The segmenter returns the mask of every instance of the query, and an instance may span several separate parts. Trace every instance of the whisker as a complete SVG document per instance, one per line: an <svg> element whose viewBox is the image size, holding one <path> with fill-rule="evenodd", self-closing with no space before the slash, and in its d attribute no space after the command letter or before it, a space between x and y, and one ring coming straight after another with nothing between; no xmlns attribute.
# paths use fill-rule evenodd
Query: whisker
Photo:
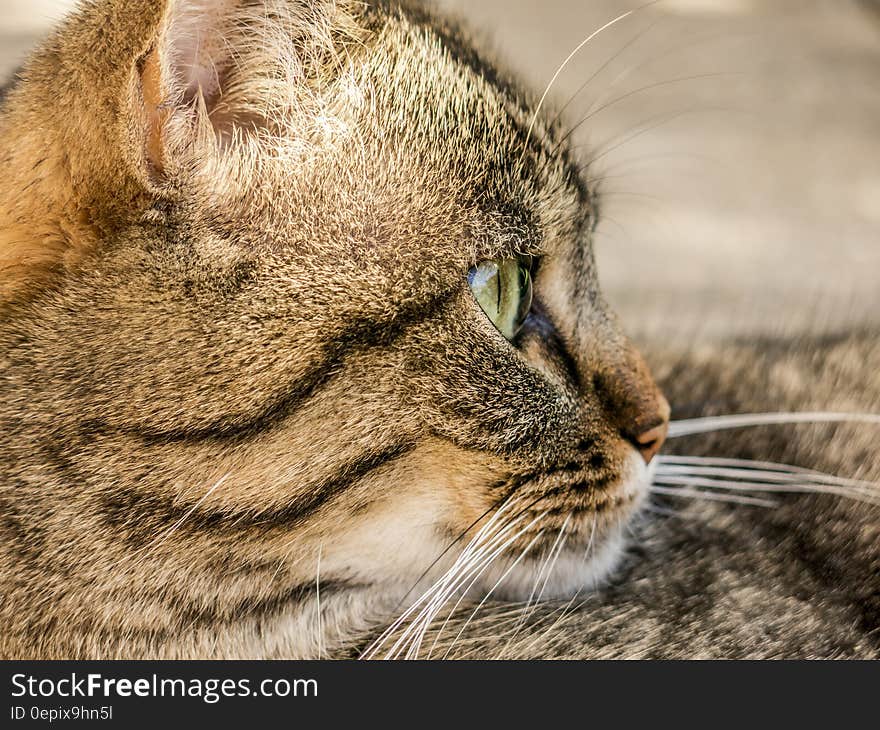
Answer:
<svg viewBox="0 0 880 730"><path fill-rule="evenodd" d="M631 16L663 0L652 0L644 5L625 12L605 24L582 40L560 65L548 84L537 105L528 128L521 159L525 157L534 127L549 93L563 71L576 55L589 43L595 38L609 28Z"/></svg>
<svg viewBox="0 0 880 730"><path fill-rule="evenodd" d="M494 550L480 563L476 563L476 568L444 594L432 602L432 608L435 604L437 609L427 614L424 620L425 632L435 617L463 583L471 576L471 581L465 589L460 591L461 595L450 612L437 635L438 637L473 587L495 558L503 552L507 543L495 551L495 548L501 540L494 538L484 553ZM436 637L427 655L429 659L437 643Z"/></svg>
<svg viewBox="0 0 880 730"><path fill-rule="evenodd" d="M447 546L431 563L423 572L412 586L398 603L397 608L399 609L403 602L448 552L459 542L466 537L471 530L490 513L496 509L503 509L503 505L509 500L514 498L509 497L501 503L501 506L495 504L491 506L475 520L452 541ZM541 495L522 509L519 514L521 514L538 504L547 495Z"/></svg>
<svg viewBox="0 0 880 730"><path fill-rule="evenodd" d="M657 475L652 483L659 485L680 485L722 490L767 492L776 493L799 493L803 494L818 493L833 495L872 504L880 504L880 499L874 498L870 494L822 484L802 485L794 483L766 483L720 480L684 475Z"/></svg>
<svg viewBox="0 0 880 730"><path fill-rule="evenodd" d="M512 504L516 499L515 497L509 497L502 501L500 505L493 505L483 513L453 540L431 563L423 572L418 579L398 603L397 607L398 609L403 602L448 552L460 541L482 520L493 510L497 510L493 516L476 534L465 548L462 555L467 551L471 544L475 543L479 538L483 531L499 517L508 504ZM528 504L520 514L538 502L541 498L529 505Z"/></svg>
<svg viewBox="0 0 880 730"><path fill-rule="evenodd" d="M530 551L535 544L543 536L544 530L540 530L532 540L527 545L516 559L505 571L474 609L462 626L456 636L450 644L445 653L443 658L446 659L453 648L461 638L467 627L476 616L479 611L494 592ZM432 646L432 651L438 640L440 635L451 617L454 609L435 638L434 646ZM427 658L430 658L431 653L430 651Z"/></svg>
<svg viewBox="0 0 880 730"><path fill-rule="evenodd" d="M439 595L450 595L448 586L458 587L466 578L457 578L496 544L495 540L499 539L515 525L525 513L547 497L546 493L534 499L516 513L508 524L500 528L492 535L494 524L508 507L520 501L516 496L510 497L498 508L496 512L471 540L450 568L441 576L362 653L361 659L372 659L384 643L402 626L406 619L422 606L418 615L386 656L392 656L412 632L414 626L418 625L433 608ZM489 544L481 548L480 544L488 535ZM534 519L532 524L543 517L545 513Z"/></svg>
<svg viewBox="0 0 880 730"><path fill-rule="evenodd" d="M583 558L585 562L588 560L590 552L593 546L595 537L598 520L598 515L594 513L593 517L590 534L586 548L584 552Z"/></svg>
<svg viewBox="0 0 880 730"><path fill-rule="evenodd" d="M540 591L535 601L535 604L540 603L545 591L553 570L563 549L565 543L568 537L566 529L574 513L569 513L560 529L557 539L558 545L554 545L551 553L555 552L546 574Z"/></svg>
<svg viewBox="0 0 880 730"><path fill-rule="evenodd" d="M442 582L459 564L463 559L473 551L473 546L481 537L486 529L504 508L507 502L503 502L493 517L482 527L465 547L452 566L425 591L361 653L361 659L371 659L386 641L403 623L434 591L439 590L439 586ZM405 594L404 598L409 595L439 560L438 557L423 574L417 583ZM465 532L445 550L444 554L467 533ZM474 524L485 517L488 512L482 515Z"/></svg>
<svg viewBox="0 0 880 730"><path fill-rule="evenodd" d="M431 596L441 591L454 574L459 571L466 562L474 557L476 549L480 541L490 532L490 528L506 508L516 500L515 498L504 501L487 523L480 529L466 546L450 568L436 581L402 614L363 652L362 658L367 659L372 658L385 642L406 620L415 611Z"/></svg>
<svg viewBox="0 0 880 730"><path fill-rule="evenodd" d="M667 438L677 438L690 435L732 429L768 425L785 425L809 423L856 423L880 425L880 414L813 412L796 413L778 412L774 413L740 414L685 419L671 422Z"/></svg>
<svg viewBox="0 0 880 730"><path fill-rule="evenodd" d="M549 125L550 128L554 127L560 120L565 111L576 98L586 89L588 85L600 75L604 70L627 50L631 46L646 35L661 22L662 19L657 19L635 35L630 40L608 59L591 75L587 79L571 96L568 100L559 110Z"/></svg>
<svg viewBox="0 0 880 730"><path fill-rule="evenodd" d="M411 625L404 634L413 633L415 637L410 643L410 648L407 652L407 658L416 658L423 638L437 614L450 599L468 579L472 578L470 583L453 609L453 613L475 583L496 558L501 554L517 539L527 532L538 522L546 516L546 512L535 517L532 521L511 537L507 538L499 547L500 538L496 536L486 550L492 552L480 562L476 562L475 567L463 576L443 593L433 599L430 605ZM385 658L394 658L393 650ZM505 526L505 532L514 525Z"/></svg>
<svg viewBox="0 0 880 730"><path fill-rule="evenodd" d="M717 157L695 153L689 153L681 151L649 154L641 154L636 157L623 159L603 167L603 172L601 176L586 179L585 183L589 185L600 182L604 179L613 179L631 177L635 174L645 175L650 173L650 168L647 164L657 160L698 162L718 166L728 172L732 169L728 163ZM658 172L666 173L668 165L664 165ZM613 174L620 170L622 174Z"/></svg>
<svg viewBox="0 0 880 730"><path fill-rule="evenodd" d="M485 526L457 560L450 570L431 586L404 616L395 623L395 627L399 625L403 619L423 602L428 600L419 613L411 622L386 656L392 658L401 651L409 641L410 649L406 651L409 656L437 613L455 592L476 572L486 567L497 554L490 554L487 560L486 555L491 552L522 519L522 512L495 532L486 532ZM509 540L514 540L537 521L543 518L544 514L537 517L519 533ZM479 544L488 535L488 543L484 545ZM492 519L497 519L497 513Z"/></svg>
<svg viewBox="0 0 880 730"><path fill-rule="evenodd" d="M656 473L662 475L725 477L743 480L755 480L763 483L796 484L810 483L820 486L826 486L845 491L851 491L869 494L880 494L880 484L871 482L846 479L816 472L792 470L787 472L778 470L763 470L755 468L740 468L721 466L674 465L663 462L658 464Z"/></svg>
<svg viewBox="0 0 880 730"><path fill-rule="evenodd" d="M776 501L746 496L721 494L705 492L697 489L677 488L650 485L649 491L655 493L668 496L687 498L693 498L753 506L758 506L771 508L779 506Z"/></svg>
<svg viewBox="0 0 880 730"><path fill-rule="evenodd" d="M566 603L542 618L534 627L537 628L551 619L559 612L558 618L554 621L541 633L536 635L532 642L526 647L526 651L552 633L556 626L570 614L580 609L590 598L585 598L575 605L578 598L583 593L583 588L579 588ZM524 607L522 616L515 626L502 651L507 651L521 630L523 623L533 616L537 608L537 603L529 610L528 604ZM598 516L594 515L591 528L589 540L583 556L584 562L588 560L589 553L594 545ZM595 575L593 581L593 591L597 590L598 584Z"/></svg>
<svg viewBox="0 0 880 730"><path fill-rule="evenodd" d="M673 84L696 80L721 77L743 75L739 72L713 72L680 77L652 83L627 92L591 110L562 136L553 149L553 153L557 152L566 141L584 124L603 111L612 107L619 103L640 93L657 88L661 88ZM723 111L730 112L734 109L723 109Z"/></svg>
<svg viewBox="0 0 880 730"><path fill-rule="evenodd" d="M323 544L319 545L316 575L316 607L318 623L318 659L320 660L323 656L323 618L321 608L320 583L320 568Z"/></svg>
<svg viewBox="0 0 880 730"><path fill-rule="evenodd" d="M734 34L724 33L698 39L692 42L684 44L677 44L668 48L660 53L646 59L623 70L613 79L609 83L602 94L593 101L586 113L590 115L594 108L603 102L610 92L629 76L648 65L656 65L658 61L671 55L680 53L709 43L713 43L721 39L727 39L739 37L748 37L754 35L750 33Z"/></svg>
<svg viewBox="0 0 880 730"><path fill-rule="evenodd" d="M767 461L720 457L701 457L670 455L661 455L657 457L658 465L663 467L684 465L689 466L714 466L728 468L741 468L751 471L756 470L772 472L788 476L796 474L799 478L814 479L843 486L862 487L869 490L880 489L880 483L869 481L850 479L799 466Z"/></svg>
<svg viewBox="0 0 880 730"><path fill-rule="evenodd" d="M649 194L629 191L603 190L601 194L603 199L606 199L616 197L623 197L634 198L661 204L665 201L658 196Z"/></svg>
<svg viewBox="0 0 880 730"><path fill-rule="evenodd" d="M532 588L524 606L521 620L515 628L509 641L513 641L524 623L534 612L546 588L547 582L558 557L557 546L561 549L560 541L563 537L565 529L572 515L570 513L567 517L558 535L546 557L542 563L536 577ZM544 576L546 570L547 574L537 598L535 596L538 586Z"/></svg>
<svg viewBox="0 0 880 730"><path fill-rule="evenodd" d="M643 507L646 511L667 517L673 517L680 518L681 514L677 511L659 506L650 501Z"/></svg>
<svg viewBox="0 0 880 730"><path fill-rule="evenodd" d="M658 464L676 464L697 465L706 464L748 468L758 468L764 470L777 470L781 472L787 472L795 470L804 471L810 471L802 467L776 462L725 457L703 456L689 456L673 454L671 455L658 455L656 459Z"/></svg>
<svg viewBox="0 0 880 730"><path fill-rule="evenodd" d="M677 112L671 114L667 113L650 119L637 129L622 137L618 136L614 138L609 142L599 146L597 149L601 150L580 167L581 170L587 170L598 161L612 152L620 148L639 137L689 114L724 112L725 113L733 113L732 109L720 107L697 107ZM614 139L620 140L614 143Z"/></svg>
<svg viewBox="0 0 880 730"><path fill-rule="evenodd" d="M147 545L143 550L154 550L164 544L201 505L228 479L231 474L227 473L222 477L176 522L170 527L168 531L157 538L158 542L155 540Z"/></svg>
<svg viewBox="0 0 880 730"><path fill-rule="evenodd" d="M527 655L534 646L544 644L558 626L568 617L585 605L589 599L583 599L575 606L575 601L581 592L579 590L569 601L557 607L552 611L541 619L536 628L540 627L542 623L546 623L555 617L557 617L539 633L537 632L529 643L517 653Z"/></svg>

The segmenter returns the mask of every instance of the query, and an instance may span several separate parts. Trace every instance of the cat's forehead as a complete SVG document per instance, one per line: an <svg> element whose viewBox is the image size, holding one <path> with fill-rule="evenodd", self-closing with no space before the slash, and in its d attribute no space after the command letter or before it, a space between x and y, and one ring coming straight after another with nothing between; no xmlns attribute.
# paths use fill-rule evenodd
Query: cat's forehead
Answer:
<svg viewBox="0 0 880 730"><path fill-rule="evenodd" d="M348 58L335 81L325 90L318 116L329 131L328 156L318 156L308 184L310 206L314 204L316 187L333 202L339 215L359 216L366 231L384 231L392 242L408 237L426 251L456 251L469 258L514 253L545 253L563 239L571 240L591 213L589 198L557 132L542 115L536 115L534 100L475 51L467 37L451 26L437 23L421 10L382 6L369 8L363 21L368 33L346 51Z"/></svg>
<svg viewBox="0 0 880 730"><path fill-rule="evenodd" d="M536 111L535 99L476 51L469 38L453 26L439 23L416 13L393 12L377 35L372 83L380 87L390 127L404 123L402 141L408 147L422 150L422 158L437 171L461 182L461 202L483 212L488 225L500 225L506 233L504 246L537 252L553 245L552 238L567 234L591 215L589 196L557 128Z"/></svg>
<svg viewBox="0 0 880 730"><path fill-rule="evenodd" d="M419 8L375 4L366 6L358 22L364 32L336 52L340 61L291 115L289 123L254 155L238 155L244 166L212 174L212 184L240 178L239 169L245 169L245 191L233 191L247 205L225 207L239 221L272 221L272 240L288 241L298 251L317 245L316 240L335 241L334 248L355 257L442 258L458 269L479 259L517 254L546 254L577 241L593 213L591 200L558 128L536 110L535 100L476 51L466 36L450 25L436 21Z"/></svg>

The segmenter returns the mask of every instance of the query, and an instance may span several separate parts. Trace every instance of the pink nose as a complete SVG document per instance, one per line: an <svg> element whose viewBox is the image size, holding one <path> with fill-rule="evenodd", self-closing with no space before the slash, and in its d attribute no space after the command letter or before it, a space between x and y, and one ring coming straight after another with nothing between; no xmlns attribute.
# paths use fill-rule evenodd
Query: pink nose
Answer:
<svg viewBox="0 0 880 730"><path fill-rule="evenodd" d="M664 443L668 432L668 420L635 436L634 440L636 447L639 451L647 464L649 464L653 458L659 451Z"/></svg>

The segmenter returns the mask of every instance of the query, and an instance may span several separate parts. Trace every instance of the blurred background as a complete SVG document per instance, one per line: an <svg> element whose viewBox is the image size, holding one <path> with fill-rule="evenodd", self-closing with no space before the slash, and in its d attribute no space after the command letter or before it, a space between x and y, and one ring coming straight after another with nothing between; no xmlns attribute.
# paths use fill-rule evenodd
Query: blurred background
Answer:
<svg viewBox="0 0 880 730"><path fill-rule="evenodd" d="M595 240L604 292L635 337L687 338L834 331L880 321L880 6L871 0L663 0L615 23L585 46L561 73L549 96L553 109L563 107L580 155L604 190L604 218ZM500 58L540 94L568 54L594 30L642 4L640 0L436 0L439 6L465 18ZM33 43L73 4L67 0L0 0L0 80L9 77Z"/></svg>

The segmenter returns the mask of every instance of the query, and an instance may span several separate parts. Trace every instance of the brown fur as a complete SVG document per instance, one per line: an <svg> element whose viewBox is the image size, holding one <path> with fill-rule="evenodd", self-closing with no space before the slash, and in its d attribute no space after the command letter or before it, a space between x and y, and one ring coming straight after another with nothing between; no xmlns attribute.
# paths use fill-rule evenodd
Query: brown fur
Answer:
<svg viewBox="0 0 880 730"><path fill-rule="evenodd" d="M0 475L0 657L292 657L355 654L453 562L457 549L510 497L537 523L516 539L474 592L480 596L534 537L533 553L512 575L507 597L522 602L563 524L572 565L554 575L533 615L506 601L485 605L458 638L473 604L447 624L435 623L426 644L454 657L878 656L878 510L827 496L787 497L776 510L663 499L669 514L635 517L646 497L633 439L669 416L645 364L621 334L599 295L590 242L597 204L555 128L540 116L529 135L535 102L478 55L455 27L413 4L258 0L98 0L86 5L34 54L0 116ZM649 350L678 416L779 409L875 410L880 407L877 335L868 331L831 341L763 342ZM673 444L670 451L780 460L876 481L875 433L866 428L801 426L707 436ZM468 291L467 272L477 261L517 254L537 256L536 304L522 334L510 344L493 328ZM623 564L601 588L627 529L634 531ZM571 595L585 596L577 610L560 610Z"/></svg>
<svg viewBox="0 0 880 730"><path fill-rule="evenodd" d="M484 605L459 636L475 606L462 607L445 628L439 619L423 643L436 657L605 659L638 658L854 658L880 658L880 508L830 495L775 494L776 508L723 504L690 498L653 497L662 513L649 513L635 526L626 561L607 587L592 595L586 592L573 602L555 600L528 612L499 603ZM679 406L676 417L772 411L880 412L880 339L874 329L828 337L799 337L746 342L656 344L647 350L665 390ZM672 442L667 452L776 461L875 482L880 480L876 427L852 424L804 425L724 431Z"/></svg>
<svg viewBox="0 0 880 730"><path fill-rule="evenodd" d="M573 545L593 538L610 546L645 495L634 438L664 421L669 412L641 359L624 339L598 293L589 240L595 202L554 129L534 117L530 100L475 53L457 30L413 5L283 1L98 0L83 6L32 57L0 116L0 212L2 388L0 395L0 554L0 655L7 657L234 657L313 656L388 615L444 546L512 495L534 502L549 531L573 511ZM477 261L518 254L539 256L535 308L513 347L493 328L468 291L467 272ZM553 587L561 596L583 577ZM584 575L601 574L605 567L584 565Z"/></svg>

